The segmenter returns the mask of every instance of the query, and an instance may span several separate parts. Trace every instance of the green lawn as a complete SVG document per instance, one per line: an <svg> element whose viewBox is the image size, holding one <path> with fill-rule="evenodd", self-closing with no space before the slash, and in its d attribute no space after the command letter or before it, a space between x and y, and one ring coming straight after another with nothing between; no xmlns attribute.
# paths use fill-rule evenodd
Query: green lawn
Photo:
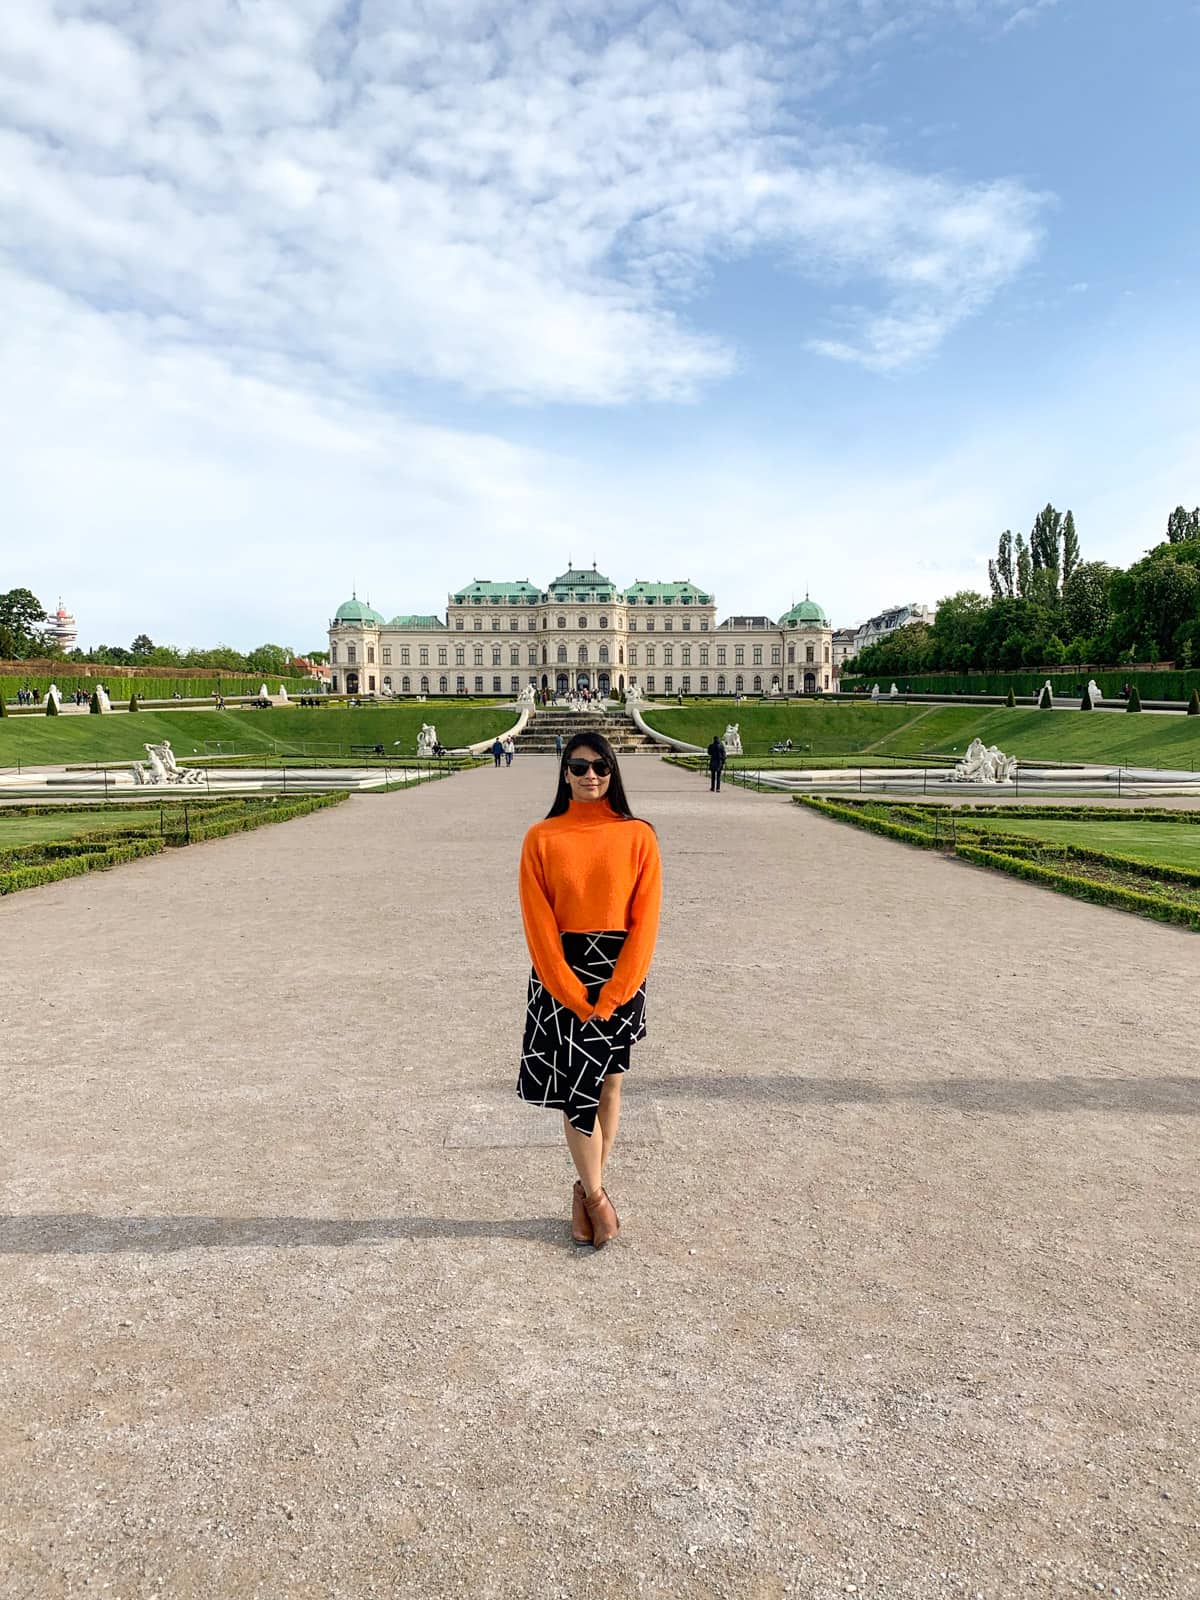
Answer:
<svg viewBox="0 0 1200 1600"><path fill-rule="evenodd" d="M142 822L146 831L157 831L159 827L159 806L139 805L110 805L102 809L88 810L66 810L53 815L27 816L9 816L0 808L0 854L26 844L56 842L114 830L126 830Z"/></svg>
<svg viewBox="0 0 1200 1600"><path fill-rule="evenodd" d="M1200 718L1172 715L1039 710L1003 707L900 705L856 702L849 699L774 705L687 702L683 708L653 710L645 716L650 726L673 737L704 746L731 721L739 722L743 748L748 756L766 756L773 742L790 737L796 747L791 764L800 766L832 756L854 754L912 758L924 754L961 755L975 736L1023 759L1050 762L1116 764L1200 769Z"/></svg>
<svg viewBox="0 0 1200 1600"><path fill-rule="evenodd" d="M512 726L516 714L491 703L428 702L422 705L306 708L290 707L266 710L173 710L109 716L11 717L0 719L0 767L145 759L144 743L168 740L181 759L204 751L206 742L236 751L320 756L348 753L351 745L382 743L390 753L414 755L420 725L432 721L444 745L454 747L481 740Z"/></svg>
<svg viewBox="0 0 1200 1600"><path fill-rule="evenodd" d="M1038 819L1011 821L1006 818L971 819L970 826L979 830L1010 834L1104 851L1157 866L1168 866L1200 871L1200 826L1136 821L1117 823L1100 818L1084 821Z"/></svg>

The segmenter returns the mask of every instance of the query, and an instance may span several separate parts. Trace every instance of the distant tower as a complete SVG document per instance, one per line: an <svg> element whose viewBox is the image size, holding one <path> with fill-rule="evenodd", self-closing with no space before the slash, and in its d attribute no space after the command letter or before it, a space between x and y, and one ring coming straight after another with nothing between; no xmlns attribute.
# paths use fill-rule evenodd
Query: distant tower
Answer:
<svg viewBox="0 0 1200 1600"><path fill-rule="evenodd" d="M78 632L75 617L66 610L60 595L57 611L50 620L46 631L54 642L65 651L74 645Z"/></svg>

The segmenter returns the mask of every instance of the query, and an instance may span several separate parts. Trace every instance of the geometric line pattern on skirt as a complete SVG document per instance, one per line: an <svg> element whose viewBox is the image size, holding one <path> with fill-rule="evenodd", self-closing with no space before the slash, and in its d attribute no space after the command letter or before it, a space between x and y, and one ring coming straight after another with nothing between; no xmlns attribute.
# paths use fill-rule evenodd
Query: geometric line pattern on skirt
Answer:
<svg viewBox="0 0 1200 1600"><path fill-rule="evenodd" d="M571 1124L589 1136L593 1131L603 1082L608 1075L629 1070L631 1045L646 1036L645 984L605 1022L599 1019L585 1025L570 1008L557 1001L531 969L517 1085L518 1095L527 1102L565 1112ZM628 933L623 929L591 932L562 932L561 937L565 961L587 988L589 1001L594 1003L613 970Z"/></svg>

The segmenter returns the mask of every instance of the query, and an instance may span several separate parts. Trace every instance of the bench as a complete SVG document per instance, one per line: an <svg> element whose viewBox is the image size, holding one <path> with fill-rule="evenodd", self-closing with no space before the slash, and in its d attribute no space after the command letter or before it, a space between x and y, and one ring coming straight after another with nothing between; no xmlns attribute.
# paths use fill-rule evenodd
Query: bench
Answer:
<svg viewBox="0 0 1200 1600"><path fill-rule="evenodd" d="M384 745L380 742L372 745L351 745L351 754L384 756L386 752Z"/></svg>

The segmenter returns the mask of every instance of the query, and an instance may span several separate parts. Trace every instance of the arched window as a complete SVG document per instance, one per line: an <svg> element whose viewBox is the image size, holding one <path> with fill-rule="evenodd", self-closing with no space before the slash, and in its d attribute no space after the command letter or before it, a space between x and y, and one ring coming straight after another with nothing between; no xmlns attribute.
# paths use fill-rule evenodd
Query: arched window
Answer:
<svg viewBox="0 0 1200 1600"><path fill-rule="evenodd" d="M739 693L744 691L744 678L742 674L737 674L735 678L735 692Z"/></svg>
<svg viewBox="0 0 1200 1600"><path fill-rule="evenodd" d="M390 675L385 675L383 679L383 687L390 692L392 689L392 679Z"/></svg>
<svg viewBox="0 0 1200 1600"><path fill-rule="evenodd" d="M600 629L607 629L608 625L608 617L602 615L599 619L599 625Z"/></svg>
<svg viewBox="0 0 1200 1600"><path fill-rule="evenodd" d="M578 624L580 628L586 629L588 625L588 620L586 615L580 615L578 619Z"/></svg>
<svg viewBox="0 0 1200 1600"><path fill-rule="evenodd" d="M717 676L717 692L722 694L726 692L726 682L724 673Z"/></svg>
<svg viewBox="0 0 1200 1600"><path fill-rule="evenodd" d="M422 675L420 682L420 691L427 694L429 691L429 685L430 681L428 675Z"/></svg>
<svg viewBox="0 0 1200 1600"><path fill-rule="evenodd" d="M587 644L580 644L578 648L578 663L585 666L588 662L588 648Z"/></svg>
<svg viewBox="0 0 1200 1600"><path fill-rule="evenodd" d="M761 693L762 689L762 678L760 674L755 674L753 681L753 687L755 692Z"/></svg>
<svg viewBox="0 0 1200 1600"><path fill-rule="evenodd" d="M565 615L558 615L556 625L558 629L565 629L567 624Z"/></svg>
<svg viewBox="0 0 1200 1600"><path fill-rule="evenodd" d="M566 663L567 659L567 648L565 644L561 644L557 645L556 658L559 663Z"/></svg>
<svg viewBox="0 0 1200 1600"><path fill-rule="evenodd" d="M411 692L411 678L407 675L403 675L401 681L401 690L403 693L407 693Z"/></svg>
<svg viewBox="0 0 1200 1600"><path fill-rule="evenodd" d="M605 664L609 663L610 657L608 644L603 644L599 646L598 659L601 664Z"/></svg>
<svg viewBox="0 0 1200 1600"><path fill-rule="evenodd" d="M442 674L439 678L439 692L443 694L448 693L448 677Z"/></svg>

